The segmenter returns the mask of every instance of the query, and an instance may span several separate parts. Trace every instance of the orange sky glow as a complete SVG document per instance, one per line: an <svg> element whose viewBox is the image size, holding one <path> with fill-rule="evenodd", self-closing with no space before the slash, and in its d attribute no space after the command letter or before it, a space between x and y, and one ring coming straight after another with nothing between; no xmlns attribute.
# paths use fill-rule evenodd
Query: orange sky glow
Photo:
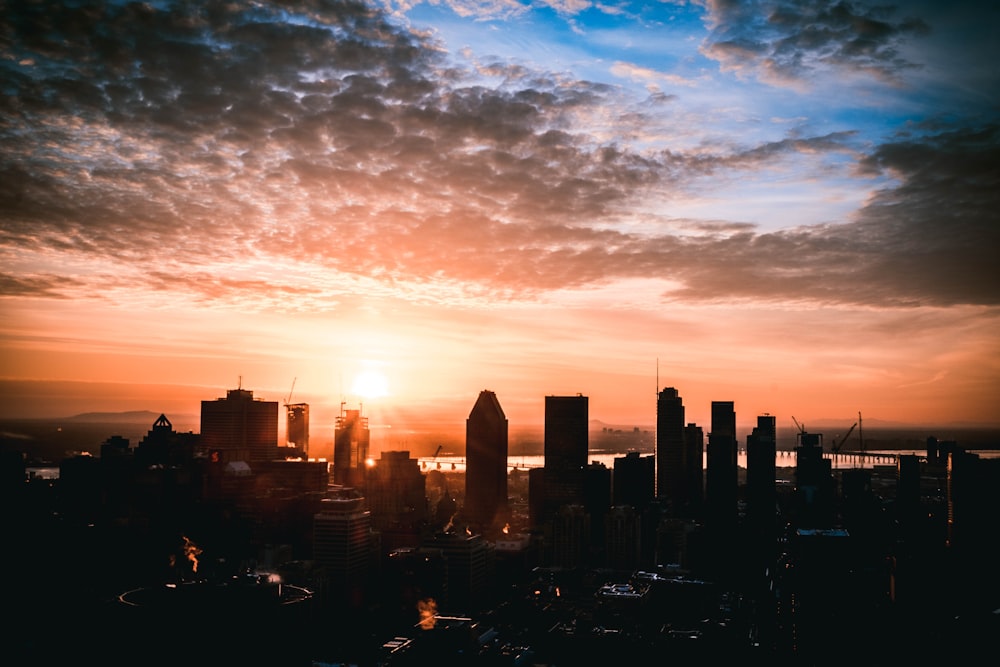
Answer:
<svg viewBox="0 0 1000 667"><path fill-rule="evenodd" d="M988 105L948 78L945 33L906 32L904 20L890 21L893 57L863 63L803 53L812 71L768 70L751 55L723 52L721 29L742 24L717 2L671 7L698 49L686 58L663 56L660 71L638 55L546 62L528 32L520 55L474 53L476 23L436 6L390 13L363 3L310 11L280 27L284 9L260 5L272 22L242 23L250 4L226 4L227 22L183 21L152 8L141 21L114 4L76 19L150 32L101 32L117 45L103 62L79 35L42 44L14 28L2 54L7 87L0 133L0 417L66 416L83 412L139 410L190 415L238 384L267 400L311 403L314 428L330 429L341 402L364 404L376 425L419 419L462 426L481 389L495 390L512 426L543 423L545 395L587 394L592 418L616 425L653 425L657 387L677 387L691 421L708 426L712 400L733 400L741 424L769 412L781 423L868 419L920 425L1000 424L1000 271L997 267L1000 125L993 116L929 120ZM496 40L518 25L505 23L492 18Z"/></svg>

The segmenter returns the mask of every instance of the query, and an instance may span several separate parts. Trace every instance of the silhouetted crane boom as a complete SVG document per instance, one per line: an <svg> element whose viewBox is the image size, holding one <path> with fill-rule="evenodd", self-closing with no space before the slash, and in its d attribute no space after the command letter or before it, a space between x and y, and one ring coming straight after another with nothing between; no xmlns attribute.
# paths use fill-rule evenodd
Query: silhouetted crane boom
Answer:
<svg viewBox="0 0 1000 667"><path fill-rule="evenodd" d="M850 428L847 432L842 439L838 440L835 439L831 447L831 451L835 453L839 452L843 444L848 438L858 424L856 421Z"/></svg>
<svg viewBox="0 0 1000 667"><path fill-rule="evenodd" d="M799 430L800 433L805 433L805 428L798 422L794 416L791 417L796 426Z"/></svg>

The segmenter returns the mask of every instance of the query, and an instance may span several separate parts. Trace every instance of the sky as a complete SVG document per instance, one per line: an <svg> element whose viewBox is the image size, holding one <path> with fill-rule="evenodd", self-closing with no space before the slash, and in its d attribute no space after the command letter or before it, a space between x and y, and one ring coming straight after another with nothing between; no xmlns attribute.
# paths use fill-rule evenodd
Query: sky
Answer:
<svg viewBox="0 0 1000 667"><path fill-rule="evenodd" d="M0 417L32 417L126 410L197 414L201 404L239 386L266 400L311 403L313 430L330 428L340 406L362 406L374 425L391 427L419 418L463 425L481 390L495 391L511 425L543 422L545 395L587 395L591 417L612 424L653 424L657 388L677 387L689 421L708 426L711 401L732 401L741 424L771 413L781 426L821 420L1000 424L1000 4L975 2L677 1L501 0L84 3L0 1Z"/></svg>

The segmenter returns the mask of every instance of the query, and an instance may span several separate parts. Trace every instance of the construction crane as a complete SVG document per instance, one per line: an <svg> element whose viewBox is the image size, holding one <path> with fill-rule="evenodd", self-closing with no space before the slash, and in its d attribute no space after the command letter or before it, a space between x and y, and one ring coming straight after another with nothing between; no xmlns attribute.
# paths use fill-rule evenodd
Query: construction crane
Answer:
<svg viewBox="0 0 1000 667"><path fill-rule="evenodd" d="M859 420L858 418L859 434L859 448L862 453L866 452L865 451L865 445L863 437L863 430L861 426L862 416L861 418L861 413L859 410L858 414Z"/></svg>
<svg viewBox="0 0 1000 667"><path fill-rule="evenodd" d="M285 398L284 403L286 406L289 405L296 381L298 377L294 378L288 396Z"/></svg>
<svg viewBox="0 0 1000 667"><path fill-rule="evenodd" d="M794 416L791 417L796 426L799 430L800 433L804 433L806 432L804 426L803 426L798 422Z"/></svg>
<svg viewBox="0 0 1000 667"><path fill-rule="evenodd" d="M835 437L831 446L831 452L835 453L839 452L843 444L848 438L851 434L856 426L858 426L858 422L855 422L850 428L844 436L838 441Z"/></svg>

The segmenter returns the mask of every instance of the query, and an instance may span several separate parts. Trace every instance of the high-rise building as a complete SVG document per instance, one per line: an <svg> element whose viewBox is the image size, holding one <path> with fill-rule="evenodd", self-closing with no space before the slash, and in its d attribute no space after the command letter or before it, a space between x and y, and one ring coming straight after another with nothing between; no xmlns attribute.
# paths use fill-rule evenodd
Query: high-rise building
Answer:
<svg viewBox="0 0 1000 667"><path fill-rule="evenodd" d="M706 468L706 501L707 521L722 531L727 531L734 527L738 516L738 467L736 429L736 419L733 401L713 401L711 405L711 429L708 440Z"/></svg>
<svg viewBox="0 0 1000 667"><path fill-rule="evenodd" d="M668 501L672 507L680 507L686 500L685 486L684 407L677 389L668 386L659 392L657 400L656 433L656 496Z"/></svg>
<svg viewBox="0 0 1000 667"><path fill-rule="evenodd" d="M272 460L279 457L278 446L278 402L254 399L252 391L239 388L228 390L225 398L201 402L201 443L209 452L213 461L253 461Z"/></svg>
<svg viewBox="0 0 1000 667"><path fill-rule="evenodd" d="M640 512L648 506L654 498L655 462L655 456L641 456L639 451L630 451L623 457L615 457L614 462L612 488L613 503L615 506L628 505Z"/></svg>
<svg viewBox="0 0 1000 667"><path fill-rule="evenodd" d="M364 488L367 458L369 454L370 434L367 417L361 415L361 409L345 409L342 402L340 415L336 418L334 438L334 483Z"/></svg>
<svg viewBox="0 0 1000 667"><path fill-rule="evenodd" d="M684 429L684 439L685 457L684 461L685 479L685 491L686 515L690 517L700 516L704 501L705 453L703 428L694 423L689 423Z"/></svg>
<svg viewBox="0 0 1000 667"><path fill-rule="evenodd" d="M795 478L796 486L796 522L799 527L810 528L831 528L834 520L834 493L831 461L823 456L823 438L821 433L810 433L802 430L797 435Z"/></svg>
<svg viewBox="0 0 1000 667"><path fill-rule="evenodd" d="M775 524L777 496L776 489L776 417L766 414L758 416L756 426L747 437L747 514L748 520L758 533L773 535Z"/></svg>
<svg viewBox="0 0 1000 667"><path fill-rule="evenodd" d="M383 548L388 551L398 548L415 547L419 545L421 532L429 520L426 486L426 478L420 469L418 460L410 457L410 451L385 451L368 471L366 482L366 498L372 517L373 527L381 532Z"/></svg>
<svg viewBox="0 0 1000 667"><path fill-rule="evenodd" d="M324 568L331 587L331 595L346 602L360 603L363 597L371 560L371 514L364 506L364 499L358 493L345 490L322 500L321 510L313 516L313 557L317 564Z"/></svg>
<svg viewBox="0 0 1000 667"><path fill-rule="evenodd" d="M465 515L472 525L488 534L501 530L508 520L507 460L508 454L508 421L494 391L483 390L480 394L467 419L466 430Z"/></svg>
<svg viewBox="0 0 1000 667"><path fill-rule="evenodd" d="M421 548L440 550L444 557L446 576L446 598L438 602L443 609L464 614L481 610L489 605L493 600L492 584L495 571L495 548L493 544L484 539L482 535L463 532L440 532L426 537L421 544Z"/></svg>
<svg viewBox="0 0 1000 667"><path fill-rule="evenodd" d="M544 446L545 466L547 470L582 469L587 465L589 446L589 397L578 394L574 396L545 396Z"/></svg>
<svg viewBox="0 0 1000 667"><path fill-rule="evenodd" d="M286 446L297 450L306 458L309 452L309 405L305 403L295 403L293 404L285 404L286 420Z"/></svg>
<svg viewBox="0 0 1000 667"><path fill-rule="evenodd" d="M545 396L544 449L544 519L551 518L561 505L582 505L584 501L584 478L589 450L589 398L579 394L575 396Z"/></svg>

